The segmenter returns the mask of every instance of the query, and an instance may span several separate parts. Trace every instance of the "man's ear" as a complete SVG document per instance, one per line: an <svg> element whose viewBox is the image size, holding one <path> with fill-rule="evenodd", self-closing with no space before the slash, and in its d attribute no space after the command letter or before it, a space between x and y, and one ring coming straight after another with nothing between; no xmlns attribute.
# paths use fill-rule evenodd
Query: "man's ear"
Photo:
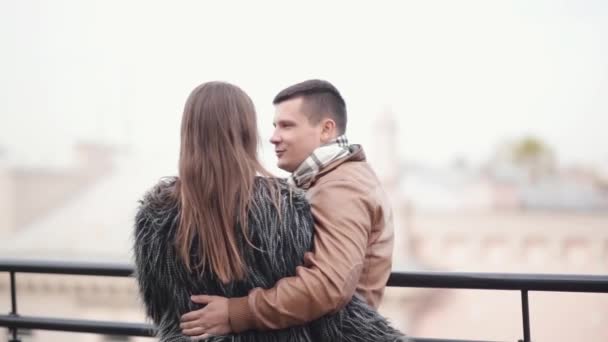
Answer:
<svg viewBox="0 0 608 342"><path fill-rule="evenodd" d="M333 139L337 137L336 133L336 124L334 120L330 118L324 118L321 122L321 140L323 144L327 143Z"/></svg>

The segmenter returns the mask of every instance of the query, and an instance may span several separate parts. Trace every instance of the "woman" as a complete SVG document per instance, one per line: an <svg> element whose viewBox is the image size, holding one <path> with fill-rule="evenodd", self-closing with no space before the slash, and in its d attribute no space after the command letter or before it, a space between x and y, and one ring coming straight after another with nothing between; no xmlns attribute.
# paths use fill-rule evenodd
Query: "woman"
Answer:
<svg viewBox="0 0 608 342"><path fill-rule="evenodd" d="M244 296L255 287L269 288L282 277L294 276L296 267L302 263L304 253L312 248L313 222L309 206L302 193L289 187L286 182L271 177L258 160L257 154L258 138L255 109L251 99L237 86L220 82L210 82L195 88L186 103L182 120L179 177L163 180L145 195L136 217L134 248L137 278L147 314L156 324L161 341L190 341L189 337L183 336L179 327L180 315L199 308L189 300L191 294L221 295L225 297ZM209 337L209 341L395 341L402 338L401 334L389 326L386 321L356 296L345 308L335 314L326 316L308 325L281 330L262 332L252 331L235 335Z"/></svg>

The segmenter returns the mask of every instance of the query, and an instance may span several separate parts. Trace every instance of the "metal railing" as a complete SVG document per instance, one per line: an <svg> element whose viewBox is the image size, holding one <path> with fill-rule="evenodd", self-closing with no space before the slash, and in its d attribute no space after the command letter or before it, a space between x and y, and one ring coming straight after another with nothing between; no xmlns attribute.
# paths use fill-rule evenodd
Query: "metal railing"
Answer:
<svg viewBox="0 0 608 342"><path fill-rule="evenodd" d="M401 287L491 290L506 290L519 291L521 295L523 338L519 342L531 342L528 292L533 291L600 293L608 293L608 276L581 275L494 273L421 272L393 272L386 286ZM7 315L0 315L0 326L9 328L11 336L10 342L19 342L18 329L35 329L93 333L114 335L153 337L155 333L154 327L148 324L85 320L22 316L17 312L17 298L16 273L25 273L126 277L132 276L133 266L122 264L90 263L78 262L55 262L31 260L0 259L0 272L9 273L10 277L11 312ZM411 342L445 342L458 340L433 339L412 337Z"/></svg>

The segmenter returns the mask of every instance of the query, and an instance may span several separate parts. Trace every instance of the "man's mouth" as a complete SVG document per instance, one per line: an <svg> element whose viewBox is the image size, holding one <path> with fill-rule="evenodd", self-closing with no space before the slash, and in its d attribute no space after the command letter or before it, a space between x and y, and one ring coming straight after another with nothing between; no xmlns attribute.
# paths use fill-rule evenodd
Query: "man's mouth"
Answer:
<svg viewBox="0 0 608 342"><path fill-rule="evenodd" d="M286 150L275 150L275 153L277 157L281 157L285 151Z"/></svg>

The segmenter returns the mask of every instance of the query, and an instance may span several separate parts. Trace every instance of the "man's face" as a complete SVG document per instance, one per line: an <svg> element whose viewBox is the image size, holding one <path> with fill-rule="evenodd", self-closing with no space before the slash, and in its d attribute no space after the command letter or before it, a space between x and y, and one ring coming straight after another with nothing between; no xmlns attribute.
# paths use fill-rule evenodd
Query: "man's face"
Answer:
<svg viewBox="0 0 608 342"><path fill-rule="evenodd" d="M322 124L313 125L302 111L303 98L293 98L277 104L273 123L275 127L273 134L269 140L275 147L275 153L278 159L277 166L285 171L292 172L318 147L322 144Z"/></svg>

